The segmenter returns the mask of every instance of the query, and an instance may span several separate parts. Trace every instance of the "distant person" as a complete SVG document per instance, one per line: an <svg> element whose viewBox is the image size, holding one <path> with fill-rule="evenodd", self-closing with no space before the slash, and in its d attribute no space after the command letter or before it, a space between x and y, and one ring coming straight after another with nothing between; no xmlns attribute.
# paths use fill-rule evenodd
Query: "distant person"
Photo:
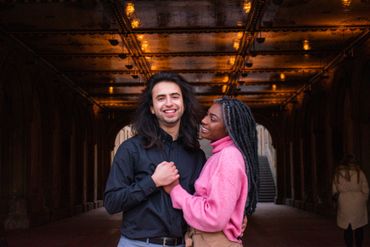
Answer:
<svg viewBox="0 0 370 247"><path fill-rule="evenodd" d="M192 241L187 242L186 246L203 247L237 247L242 246L241 235L243 230L242 223L245 214L250 215L255 211L257 200L258 161L257 150L257 141L256 124L249 108L238 99L223 98L216 101L209 109L207 115L202 119L200 133L202 137L211 141L212 152L195 184L195 194L189 193L178 181L163 187L171 196L173 207L182 210L186 221L191 227L188 234Z"/></svg>
<svg viewBox="0 0 370 247"><path fill-rule="evenodd" d="M368 183L365 175L357 163L353 155L346 155L343 159L340 166L337 167L333 181L332 187L333 195L337 194L337 225L344 230L344 239L347 247L352 247L354 241L356 247L361 247L364 239L364 226L368 224L367 204L369 193Z"/></svg>

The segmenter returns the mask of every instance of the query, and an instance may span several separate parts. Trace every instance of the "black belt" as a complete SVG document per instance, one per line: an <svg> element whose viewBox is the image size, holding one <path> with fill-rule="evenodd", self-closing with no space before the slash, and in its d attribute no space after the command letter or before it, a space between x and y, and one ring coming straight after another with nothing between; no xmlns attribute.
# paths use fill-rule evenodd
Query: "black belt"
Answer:
<svg viewBox="0 0 370 247"><path fill-rule="evenodd" d="M176 238L174 237L154 237L152 238L142 238L136 239L134 240L142 241L147 243L158 244L164 246L176 246L182 244L184 244L184 239L181 237Z"/></svg>

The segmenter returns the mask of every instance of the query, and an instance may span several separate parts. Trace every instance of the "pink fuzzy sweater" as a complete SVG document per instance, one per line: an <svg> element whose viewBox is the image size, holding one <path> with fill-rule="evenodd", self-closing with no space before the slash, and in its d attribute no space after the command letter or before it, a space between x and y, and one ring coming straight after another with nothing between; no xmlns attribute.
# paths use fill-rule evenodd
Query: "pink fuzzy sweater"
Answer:
<svg viewBox="0 0 370 247"><path fill-rule="evenodd" d="M242 155L229 136L227 136L210 144L213 146L212 155L207 161L200 175L195 184L195 194L191 195L179 185L175 186L170 194L174 208L181 209L188 224L196 229L207 232L212 232L223 231L228 239L235 242L241 242L238 238L241 233L242 222L244 215L244 209L248 192L248 183L245 171L245 163Z"/></svg>

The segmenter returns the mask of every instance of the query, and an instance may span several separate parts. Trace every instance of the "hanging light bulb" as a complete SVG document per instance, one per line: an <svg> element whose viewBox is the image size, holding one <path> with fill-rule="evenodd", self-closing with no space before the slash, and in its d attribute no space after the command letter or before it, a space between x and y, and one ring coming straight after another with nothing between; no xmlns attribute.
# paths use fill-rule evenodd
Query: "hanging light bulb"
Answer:
<svg viewBox="0 0 370 247"><path fill-rule="evenodd" d="M127 14L125 15L129 17L134 14L135 10L134 4L130 2L129 1L126 5L125 12Z"/></svg>
<svg viewBox="0 0 370 247"><path fill-rule="evenodd" d="M233 43L233 48L236 50L240 49L239 48L239 40L237 39L235 39Z"/></svg>
<svg viewBox="0 0 370 247"><path fill-rule="evenodd" d="M250 0L245 0L243 5L243 9L247 15L250 11L251 9L251 4Z"/></svg>
<svg viewBox="0 0 370 247"><path fill-rule="evenodd" d="M223 85L222 88L222 93L226 93L227 87L227 85Z"/></svg>
<svg viewBox="0 0 370 247"><path fill-rule="evenodd" d="M280 80L283 81L284 81L286 77L284 73L280 73Z"/></svg>
<svg viewBox="0 0 370 247"><path fill-rule="evenodd" d="M303 50L306 50L307 51L311 49L310 43L309 40L307 40L307 39L303 41Z"/></svg>
<svg viewBox="0 0 370 247"><path fill-rule="evenodd" d="M141 46L142 51L146 52L145 51L147 50L148 46L148 42L147 41L143 41L142 45Z"/></svg>
<svg viewBox="0 0 370 247"><path fill-rule="evenodd" d="M344 9L348 9L349 8L351 4L351 0L342 0L342 5Z"/></svg>
<svg viewBox="0 0 370 247"><path fill-rule="evenodd" d="M138 28L140 26L140 22L139 19L133 19L131 22L132 29L133 28Z"/></svg>
<svg viewBox="0 0 370 247"><path fill-rule="evenodd" d="M230 57L228 61L229 65L234 65L235 61L235 57Z"/></svg>

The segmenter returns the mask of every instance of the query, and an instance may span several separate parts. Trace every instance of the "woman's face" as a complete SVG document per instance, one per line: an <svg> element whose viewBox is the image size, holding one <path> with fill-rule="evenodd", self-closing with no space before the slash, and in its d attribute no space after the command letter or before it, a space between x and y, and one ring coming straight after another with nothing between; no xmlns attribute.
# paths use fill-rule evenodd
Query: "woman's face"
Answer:
<svg viewBox="0 0 370 247"><path fill-rule="evenodd" d="M202 119L201 123L200 134L201 132L201 137L207 139L211 141L215 141L227 136L227 132L224 123L221 104L215 103L209 109L205 117Z"/></svg>

